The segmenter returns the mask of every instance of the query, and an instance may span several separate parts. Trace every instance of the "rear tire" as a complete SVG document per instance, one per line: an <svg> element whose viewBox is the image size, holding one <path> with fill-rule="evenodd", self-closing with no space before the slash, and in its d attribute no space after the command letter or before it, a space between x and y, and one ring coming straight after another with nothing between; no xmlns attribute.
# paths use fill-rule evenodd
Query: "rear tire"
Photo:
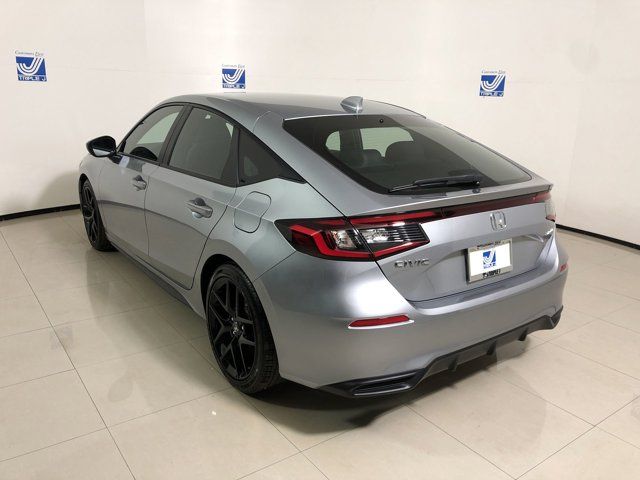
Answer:
<svg viewBox="0 0 640 480"><path fill-rule="evenodd" d="M246 394L253 394L271 387L280 380L278 362L274 341L265 314L254 287L244 272L234 264L224 264L215 270L208 285L206 303L206 312L209 337L214 356L222 372L230 383L237 389Z"/></svg>
<svg viewBox="0 0 640 480"><path fill-rule="evenodd" d="M80 191L80 203L84 224L88 239L94 249L101 251L113 251L114 248L107 238L105 229L101 217L95 195L89 180L85 180L82 185Z"/></svg>

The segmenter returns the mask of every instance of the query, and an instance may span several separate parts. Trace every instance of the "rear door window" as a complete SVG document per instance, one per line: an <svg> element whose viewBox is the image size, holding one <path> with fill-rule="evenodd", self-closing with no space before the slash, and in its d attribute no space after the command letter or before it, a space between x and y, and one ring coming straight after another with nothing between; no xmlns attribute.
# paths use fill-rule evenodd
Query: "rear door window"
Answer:
<svg viewBox="0 0 640 480"><path fill-rule="evenodd" d="M221 116L210 111L198 108L193 108L183 126L174 145L169 162L170 167L183 172L230 185L236 185L236 168L237 128Z"/></svg>

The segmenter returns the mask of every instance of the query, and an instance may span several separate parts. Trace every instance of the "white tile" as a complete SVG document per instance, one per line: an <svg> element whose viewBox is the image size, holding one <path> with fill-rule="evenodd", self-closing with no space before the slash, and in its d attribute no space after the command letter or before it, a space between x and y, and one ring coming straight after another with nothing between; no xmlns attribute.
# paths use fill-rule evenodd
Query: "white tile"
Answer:
<svg viewBox="0 0 640 480"><path fill-rule="evenodd" d="M573 310L593 316L598 317L612 312L634 302L632 298L577 282L568 282L565 288L563 298L564 305Z"/></svg>
<svg viewBox="0 0 640 480"><path fill-rule="evenodd" d="M38 297L45 312L53 325L57 325L107 315L119 313L147 306L148 302L137 292L132 289L130 285L124 282L109 282L59 290L49 290L37 293Z"/></svg>
<svg viewBox="0 0 640 480"><path fill-rule="evenodd" d="M456 382L441 380L437 385L426 385L429 389L426 394L415 399L410 406L423 416L514 477L519 476L591 428L589 424L534 395L489 373L481 371L461 378Z"/></svg>
<svg viewBox="0 0 640 480"><path fill-rule="evenodd" d="M636 271L626 271L602 265L584 271L575 273L573 279L583 284L637 299L640 299L640 272Z"/></svg>
<svg viewBox="0 0 640 480"><path fill-rule="evenodd" d="M41 377L68 370L73 368L53 329L47 328L30 332L18 334L0 338L0 387Z"/></svg>
<svg viewBox="0 0 640 480"><path fill-rule="evenodd" d="M10 248L21 246L34 246L53 242L70 243L74 243L79 241L78 235L60 218L55 214L52 215L40 215L10 220L0 223L0 231Z"/></svg>
<svg viewBox="0 0 640 480"><path fill-rule="evenodd" d="M640 333L640 301L634 301L634 302L620 309L602 316L602 318L608 322L633 330Z"/></svg>
<svg viewBox="0 0 640 480"><path fill-rule="evenodd" d="M634 377L640 380L640 333L605 322L598 320L586 325L552 341L555 344Z"/></svg>
<svg viewBox="0 0 640 480"><path fill-rule="evenodd" d="M19 269L14 269L11 267L0 267L0 300L28 296L33 294L32 290L23 274Z"/></svg>
<svg viewBox="0 0 640 480"><path fill-rule="evenodd" d="M64 347L76 368L128 355L179 342L183 340L177 332L155 312L152 307L127 312L68 324L55 327L57 333Z"/></svg>
<svg viewBox="0 0 640 480"><path fill-rule="evenodd" d="M297 453L296 449L259 413L242 399L240 394L232 390L226 390L221 392L117 425L111 429L115 439L136 478L157 480L168 479L214 478L218 480L236 478L256 471Z"/></svg>
<svg viewBox="0 0 640 480"><path fill-rule="evenodd" d="M125 278L132 278L136 279L143 275L145 275L139 266L132 260L120 252L112 252L104 257L104 261L108 263L110 267L116 271Z"/></svg>
<svg viewBox="0 0 640 480"><path fill-rule="evenodd" d="M46 327L50 325L36 297L32 293L31 295L9 299L0 300L0 337L33 330Z"/></svg>
<svg viewBox="0 0 640 480"><path fill-rule="evenodd" d="M65 289L113 281L123 280L122 278L102 260L98 259L87 262L83 261L79 262L56 264L58 263L32 264L23 267L24 273L34 292L39 293L49 290L54 290Z"/></svg>
<svg viewBox="0 0 640 480"><path fill-rule="evenodd" d="M0 272L3 276L11 273L20 272L21 270L12 252L8 249L4 250L0 248Z"/></svg>
<svg viewBox="0 0 640 480"><path fill-rule="evenodd" d="M209 394L232 386L187 342L177 344L85 367L79 368L78 372L81 377L107 425L115 424Z"/></svg>
<svg viewBox="0 0 640 480"><path fill-rule="evenodd" d="M556 346L552 344L545 344L521 356L493 366L488 370L503 379L533 393L592 424L600 422L640 394L640 381Z"/></svg>
<svg viewBox="0 0 640 480"><path fill-rule="evenodd" d="M600 428L640 448L640 397L608 418L599 425Z"/></svg>
<svg viewBox="0 0 640 480"><path fill-rule="evenodd" d="M1 229L0 232L0 252L5 252L9 250L9 248L1 233Z"/></svg>
<svg viewBox="0 0 640 480"><path fill-rule="evenodd" d="M593 321L597 318L581 312L575 311L567 307L566 306L563 310L560 321L554 329L548 330L540 330L533 333L530 335L545 342L561 336Z"/></svg>
<svg viewBox="0 0 640 480"><path fill-rule="evenodd" d="M0 460L4 460L104 428L104 425L76 373L72 371L57 374L0 389Z"/></svg>
<svg viewBox="0 0 640 480"><path fill-rule="evenodd" d="M53 446L0 463L0 477L4 480L120 480L134 480L107 430L101 430Z"/></svg>
<svg viewBox="0 0 640 480"><path fill-rule="evenodd" d="M29 243L19 243L14 245L10 244L11 249L19 264L24 267L42 265L52 263L57 264L96 260L101 258L100 253L92 248L90 244L77 238L74 242L64 241L56 242L40 243L33 245Z"/></svg>
<svg viewBox="0 0 640 480"><path fill-rule="evenodd" d="M377 479L427 479L431 480L444 479L506 479L510 477L456 440L406 407L390 412L380 412L378 417L369 418L370 423L365 428L355 429L320 444L305 452L309 459L329 478L342 478L370 480Z"/></svg>
<svg viewBox="0 0 640 480"><path fill-rule="evenodd" d="M208 336L205 336L190 340L191 345L214 367L217 371L220 371L219 367L215 358L214 357L210 342Z"/></svg>
<svg viewBox="0 0 640 480"><path fill-rule="evenodd" d="M561 243L567 250L569 254L569 261L570 269L573 262L585 262L594 265L602 265L613 261L629 254L632 250L610 242L603 241L577 234L567 234L563 232L564 236L561 237Z"/></svg>
<svg viewBox="0 0 640 480"><path fill-rule="evenodd" d="M364 421L373 417L382 410L387 410L399 407L407 399L402 396L392 396L375 399L360 399L356 401L288 382L284 382L267 392L263 392L258 398L247 397L249 401L267 418L297 447L302 450L312 447L347 430L362 427Z"/></svg>
<svg viewBox="0 0 640 480"><path fill-rule="evenodd" d="M536 480L559 479L574 480L635 479L640 478L640 450L600 430L595 428L564 449L542 463L522 478L524 480Z"/></svg>
<svg viewBox="0 0 640 480"><path fill-rule="evenodd" d="M86 239L87 235L84 224L84 221L80 210L76 211L62 212L60 213L60 217L80 238Z"/></svg>
<svg viewBox="0 0 640 480"><path fill-rule="evenodd" d="M640 273L640 252L636 251L636 252L617 257L613 260L610 261L605 264L606 266L622 270L633 273Z"/></svg>
<svg viewBox="0 0 640 480"><path fill-rule="evenodd" d="M179 302L172 302L155 307L159 314L173 326L181 335L187 339L194 339L208 335L206 321L195 313L191 308Z"/></svg>
<svg viewBox="0 0 640 480"><path fill-rule="evenodd" d="M160 305L168 303L179 302L157 283L145 274L141 273L139 278L128 277L125 281L130 285L131 290L135 292L149 304L154 305Z"/></svg>
<svg viewBox="0 0 640 480"><path fill-rule="evenodd" d="M115 254L110 254L104 258L108 265L122 276L132 287L136 291L143 297L151 303L155 305L178 301L169 294L154 280L150 276L146 274L142 267L132 260L120 253Z"/></svg>
<svg viewBox="0 0 640 480"><path fill-rule="evenodd" d="M297 454L273 465L248 476L243 478L249 480L326 480L326 477L302 454Z"/></svg>

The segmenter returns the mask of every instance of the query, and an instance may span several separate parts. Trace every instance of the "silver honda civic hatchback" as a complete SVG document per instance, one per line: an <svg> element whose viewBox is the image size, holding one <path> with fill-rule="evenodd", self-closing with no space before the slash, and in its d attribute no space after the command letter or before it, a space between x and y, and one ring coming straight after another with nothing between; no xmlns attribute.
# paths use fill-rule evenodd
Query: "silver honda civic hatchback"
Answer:
<svg viewBox="0 0 640 480"><path fill-rule="evenodd" d="M282 378L351 397L373 396L410 390L426 377L482 355L492 354L502 344L523 339L536 330L554 328L560 319L568 256L558 243L549 182L485 146L413 111L386 103L347 97L259 94L191 95L172 98L156 106L118 143L107 135L87 142L88 155L80 163L78 188L88 239L97 250L120 250L206 321L213 353L222 372L233 386L248 395L269 388Z"/></svg>

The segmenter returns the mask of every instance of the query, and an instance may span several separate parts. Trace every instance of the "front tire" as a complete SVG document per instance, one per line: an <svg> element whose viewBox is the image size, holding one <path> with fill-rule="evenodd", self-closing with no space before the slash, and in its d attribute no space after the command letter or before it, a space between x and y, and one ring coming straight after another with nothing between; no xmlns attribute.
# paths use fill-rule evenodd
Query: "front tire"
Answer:
<svg viewBox="0 0 640 480"><path fill-rule="evenodd" d="M264 311L254 288L250 281L243 271L233 264L224 264L216 269L209 283L207 293L206 310L209 338L213 352L220 369L230 383L237 389L246 394L253 394L271 387L279 381L279 370L275 346Z"/></svg>
<svg viewBox="0 0 640 480"><path fill-rule="evenodd" d="M80 190L80 202L83 219L88 239L94 249L101 251L113 251L114 248L107 238L106 233L98 207L96 197L88 178L83 183Z"/></svg>

